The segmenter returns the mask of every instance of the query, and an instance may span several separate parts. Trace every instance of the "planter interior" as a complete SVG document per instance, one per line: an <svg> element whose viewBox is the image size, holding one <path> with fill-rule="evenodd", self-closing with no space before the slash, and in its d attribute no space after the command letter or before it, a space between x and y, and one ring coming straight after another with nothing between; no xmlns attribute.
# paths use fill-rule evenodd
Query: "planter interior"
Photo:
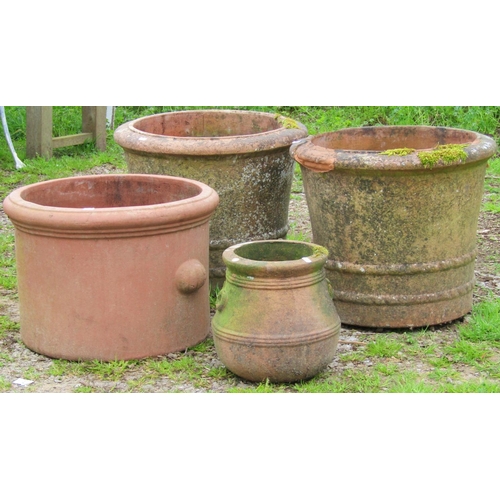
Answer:
<svg viewBox="0 0 500 500"><path fill-rule="evenodd" d="M477 138L477 133L456 129L433 127L409 127L370 127L346 129L334 132L325 133L311 139L312 144L328 149L367 152L375 151L380 152L393 149L408 148L419 150L435 148L439 144L464 144L474 142Z"/></svg>
<svg viewBox="0 0 500 500"><path fill-rule="evenodd" d="M26 201L44 207L55 207L73 209L82 209L89 208L100 209L104 208L117 209L170 203L195 197L202 192L202 187L195 184L189 184L180 179L160 179L150 176L93 176L91 177L78 177L70 178L62 182L28 186L21 194L21 198Z"/></svg>
<svg viewBox="0 0 500 500"><path fill-rule="evenodd" d="M234 248L234 254L239 257L250 260L261 262L273 262L296 261L311 257L314 253L314 249L310 245L298 243L299 244L291 244L285 241L267 241L252 245L245 245Z"/></svg>
<svg viewBox="0 0 500 500"><path fill-rule="evenodd" d="M210 111L206 112L192 111L187 112L159 114L137 119L133 124L136 129L149 134L177 137L185 137L192 138L240 136L249 136L279 129L281 126L274 116L261 113L243 113Z"/></svg>

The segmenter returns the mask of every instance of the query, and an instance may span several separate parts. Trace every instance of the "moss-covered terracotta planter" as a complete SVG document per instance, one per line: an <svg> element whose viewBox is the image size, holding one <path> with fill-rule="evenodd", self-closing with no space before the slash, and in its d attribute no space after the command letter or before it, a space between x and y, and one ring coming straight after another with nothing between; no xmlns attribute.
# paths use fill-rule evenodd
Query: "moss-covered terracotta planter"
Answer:
<svg viewBox="0 0 500 500"><path fill-rule="evenodd" d="M101 360L130 359L167 354L195 345L207 337L210 327L208 280L209 219L218 204L217 192L202 183L185 179L162 176L136 175L103 175L58 179L25 186L14 191L5 200L3 205L15 228L16 257L20 310L21 339L30 349L51 357L75 360Z"/></svg>
<svg viewBox="0 0 500 500"><path fill-rule="evenodd" d="M340 329L340 321L331 299L325 275L324 266L328 253L326 249L310 243L276 240L251 242L233 246L224 251L223 256L227 269L227 277L219 298L212 324L215 345L219 358L229 370L243 378L253 381L290 382L310 378L322 371L333 359L336 351Z"/></svg>
<svg viewBox="0 0 500 500"><path fill-rule="evenodd" d="M374 327L408 327L438 324L461 317L471 310L476 252L476 233L487 161L495 153L497 146L489 137L470 131L439 127L403 126L399 127L370 127L346 129L313 136L291 147L291 155L301 164L305 191L310 214L314 242L327 248L331 254L325 268L334 290L334 302L343 323Z"/></svg>
<svg viewBox="0 0 500 500"><path fill-rule="evenodd" d="M194 179L203 182L217 191L220 196L220 204L210 223L210 280L213 285L222 284L226 272L221 255L228 246L248 241L286 237L288 229L288 210L294 163L288 152L293 141L307 136L307 130L303 125L292 120L266 113L226 110L199 110L167 113L140 118L120 126L114 133L115 140L124 150L129 173L164 174Z"/></svg>

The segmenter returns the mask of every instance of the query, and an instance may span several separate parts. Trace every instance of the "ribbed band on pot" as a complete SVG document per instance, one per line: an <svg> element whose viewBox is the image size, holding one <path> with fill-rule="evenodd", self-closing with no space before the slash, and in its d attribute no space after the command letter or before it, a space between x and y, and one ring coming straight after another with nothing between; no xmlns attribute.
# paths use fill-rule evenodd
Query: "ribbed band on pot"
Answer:
<svg viewBox="0 0 500 500"><path fill-rule="evenodd" d="M328 256L328 251L323 247L310 243L281 240L264 240L251 242L235 245L226 249L223 253L223 260L227 267L227 280L250 287L278 287L283 286L279 280L286 279L289 286L303 286L320 281L325 277L324 266ZM298 247L302 246L308 250L307 255L289 260L267 260L264 255L261 261L243 257L239 251L242 247L250 245L280 245L284 247L294 245ZM272 282L277 279L276 283Z"/></svg>
<svg viewBox="0 0 500 500"><path fill-rule="evenodd" d="M211 188L198 181L162 176L155 176L139 174L125 174L123 175L101 176L84 176L67 179L57 179L21 187L11 193L4 201L4 208L16 229L27 233L65 238L113 238L142 236L168 233L193 228L205 223L209 220L219 202L218 194ZM44 188L57 190L59 185L66 185L71 182L81 184L89 183L89 190L93 182L112 182L116 180L126 179L132 181L156 181L161 183L174 182L184 185L196 186L198 194L175 201L136 206L83 207L79 208L60 206L52 206L29 201L31 190L36 188L37 192Z"/></svg>
<svg viewBox="0 0 500 500"><path fill-rule="evenodd" d="M267 336L262 335L257 338L252 338L252 346L259 347L278 347L283 346L292 347L312 344L317 342L321 342L339 335L341 326L340 321L331 327L318 331L307 331L302 333L294 332L290 335L284 335L276 336L271 333ZM240 332L219 326L216 323L213 327L214 331L218 338L235 344L248 345L248 339Z"/></svg>

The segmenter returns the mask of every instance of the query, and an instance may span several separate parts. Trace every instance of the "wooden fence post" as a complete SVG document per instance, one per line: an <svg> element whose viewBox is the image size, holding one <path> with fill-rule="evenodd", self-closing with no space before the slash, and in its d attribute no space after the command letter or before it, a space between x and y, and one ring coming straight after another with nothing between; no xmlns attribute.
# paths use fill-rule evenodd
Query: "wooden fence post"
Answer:
<svg viewBox="0 0 500 500"><path fill-rule="evenodd" d="M28 106L26 109L27 115L26 148L26 154L28 158L32 158L38 155L47 158L52 157L53 149L81 144L88 140L95 140L96 148L101 151L105 151L106 147L106 106L82 106L82 133L52 138L52 106Z"/></svg>

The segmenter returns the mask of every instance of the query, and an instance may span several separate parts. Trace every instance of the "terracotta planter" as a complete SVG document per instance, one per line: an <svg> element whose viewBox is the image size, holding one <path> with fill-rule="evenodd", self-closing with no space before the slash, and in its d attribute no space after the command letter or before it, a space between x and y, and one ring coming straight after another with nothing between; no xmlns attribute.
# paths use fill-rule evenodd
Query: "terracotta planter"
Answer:
<svg viewBox="0 0 500 500"><path fill-rule="evenodd" d="M469 131L440 127L406 126L400 127L371 127L346 129L311 137L290 149L292 156L301 164L305 191L310 214L314 242L328 248L331 257L325 266L334 291L334 302L343 323L374 327L408 327L438 324L461 317L471 310L476 252L476 231L487 161L496 151L496 143L488 137ZM435 149L437 145L462 144L454 150ZM434 159L425 159L425 153L435 155ZM393 151L401 148L409 148L415 151Z"/></svg>
<svg viewBox="0 0 500 500"><path fill-rule="evenodd" d="M183 350L200 342L208 336L210 325L208 283L208 258L209 218L217 206L218 196L211 188L195 181L162 176L134 175L103 175L58 179L26 186L12 192L4 202L4 210L14 224L20 308L21 338L28 348L47 356L75 360L109 360L142 358Z"/></svg>
<svg viewBox="0 0 500 500"><path fill-rule="evenodd" d="M310 378L318 374L332 361L336 351L340 329L340 321L328 290L324 267L328 253L326 249L309 243L276 240L270 241L251 242L233 246L224 251L223 258L227 268L227 278L220 295L212 325L215 346L219 357L226 367L240 377L253 381L289 382Z"/></svg>
<svg viewBox="0 0 500 500"><path fill-rule="evenodd" d="M272 114L246 111L205 110L176 112L149 116L132 121L119 127L114 134L115 140L124 150L129 172L180 176L201 181L216 190L220 196L220 204L210 222L210 280L213 285L221 285L225 276L222 254L225 249L237 243L265 239L276 239L285 237L288 230L288 210L294 164L289 155L289 148L293 141L307 136L307 130L302 124Z"/></svg>

